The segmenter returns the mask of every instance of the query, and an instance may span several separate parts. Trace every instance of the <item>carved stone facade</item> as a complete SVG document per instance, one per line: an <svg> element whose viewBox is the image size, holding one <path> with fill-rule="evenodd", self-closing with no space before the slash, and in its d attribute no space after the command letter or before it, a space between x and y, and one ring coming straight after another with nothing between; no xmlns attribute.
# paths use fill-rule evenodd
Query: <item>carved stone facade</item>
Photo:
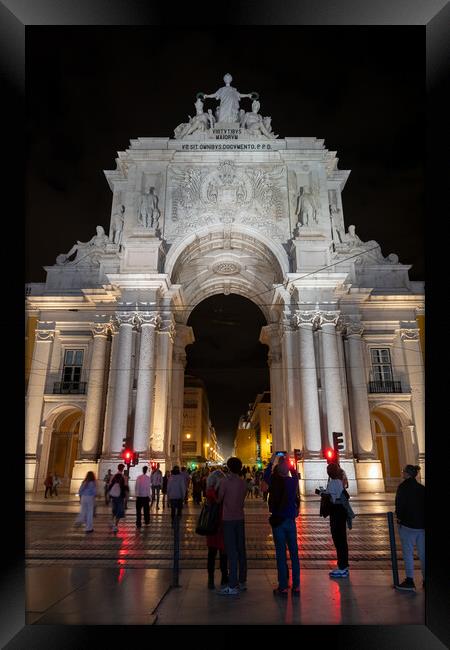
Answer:
<svg viewBox="0 0 450 650"><path fill-rule="evenodd" d="M47 283L27 287L27 316L39 320L33 340L27 398L26 437L26 490L34 490L48 467L52 435L63 413L78 415L76 460L67 484L75 492L87 469L93 469L99 477L117 465L124 438L129 438L141 454L140 466L131 469L131 486L143 463L156 458L163 465L180 461L184 355L195 334L186 323L193 308L210 295L237 293L257 303L267 320L260 339L268 348L272 398L273 446L303 450L301 490L309 494L326 478L323 449L331 444L333 431L343 431L345 443L340 459L349 479L352 493L384 491L389 463L383 455L390 432L386 421L394 422L399 463L421 464L423 481L425 456L423 359L418 318L424 311L424 285L408 279L409 266L399 263L397 255L384 256L377 241L362 242L351 225L346 229L341 195L350 172L337 169L336 153L327 150L322 139L274 136L267 117L259 121L256 93L239 96L242 103L253 100L252 113L223 101L221 124L200 105L212 97L201 94L195 126L178 130L176 138L139 138L117 157L115 170L105 172L112 194L109 235L101 225L90 242L76 244L47 268ZM69 373L66 353L76 349L83 357L78 393L57 393L63 372ZM255 126L264 123L271 137ZM237 109L239 122L231 121Z"/></svg>

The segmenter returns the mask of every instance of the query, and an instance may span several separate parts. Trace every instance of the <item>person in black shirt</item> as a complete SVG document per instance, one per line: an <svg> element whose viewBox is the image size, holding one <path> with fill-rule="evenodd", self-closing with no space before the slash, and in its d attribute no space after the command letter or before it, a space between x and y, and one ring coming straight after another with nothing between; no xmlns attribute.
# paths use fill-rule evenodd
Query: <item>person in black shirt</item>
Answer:
<svg viewBox="0 0 450 650"><path fill-rule="evenodd" d="M414 574L414 548L416 544L421 566L423 581L423 587L425 587L425 487L415 479L420 470L419 466L406 465L403 471L404 481L398 486L395 501L396 516L399 526L399 535L401 541L405 566L406 578L400 585L396 585L396 589L403 591L415 591Z"/></svg>

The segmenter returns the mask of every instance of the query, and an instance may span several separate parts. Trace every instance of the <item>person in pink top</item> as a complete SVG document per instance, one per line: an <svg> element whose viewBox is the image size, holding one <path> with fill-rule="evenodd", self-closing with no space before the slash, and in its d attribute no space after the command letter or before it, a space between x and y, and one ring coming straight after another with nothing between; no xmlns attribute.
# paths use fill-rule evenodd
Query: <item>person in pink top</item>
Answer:
<svg viewBox="0 0 450 650"><path fill-rule="evenodd" d="M238 457L230 457L226 463L230 471L220 483L218 493L218 501L223 503L223 525L225 549L228 558L229 576L229 584L223 587L218 593L225 595L235 595L246 589L247 569L244 516L244 504L247 487L245 481L241 478L242 462Z"/></svg>

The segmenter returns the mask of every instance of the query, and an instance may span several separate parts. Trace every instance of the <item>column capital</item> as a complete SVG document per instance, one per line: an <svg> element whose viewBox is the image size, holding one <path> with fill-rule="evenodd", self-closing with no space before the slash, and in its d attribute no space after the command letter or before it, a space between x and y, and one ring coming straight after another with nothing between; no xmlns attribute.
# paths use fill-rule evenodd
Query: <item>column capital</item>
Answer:
<svg viewBox="0 0 450 650"><path fill-rule="evenodd" d="M174 320L173 316L169 317L171 318L161 319L159 329L160 333L168 333L170 338L173 344L174 343L176 334L176 329Z"/></svg>
<svg viewBox="0 0 450 650"><path fill-rule="evenodd" d="M161 322L161 318L158 312L150 311L140 311L135 313L134 323L138 328L146 325L150 325L156 329L160 327Z"/></svg>
<svg viewBox="0 0 450 650"><path fill-rule="evenodd" d="M327 325L333 325L337 327L341 320L341 315L340 311L319 311L318 314L318 320L320 327Z"/></svg>
<svg viewBox="0 0 450 650"><path fill-rule="evenodd" d="M361 337L364 330L364 326L360 320L352 319L350 320L346 318L343 322L343 327L345 327L347 337L354 336Z"/></svg>
<svg viewBox="0 0 450 650"><path fill-rule="evenodd" d="M35 341L44 341L51 342L53 341L56 329L56 325L55 321L42 321L38 320L35 332Z"/></svg>
<svg viewBox="0 0 450 650"><path fill-rule="evenodd" d="M306 326L310 326L314 329L318 326L320 318L320 313L316 310L297 310L294 317L296 320L298 327Z"/></svg>
<svg viewBox="0 0 450 650"><path fill-rule="evenodd" d="M403 328L399 330L401 340L404 341L418 341L419 339L419 329L409 329Z"/></svg>
<svg viewBox="0 0 450 650"><path fill-rule="evenodd" d="M92 323L91 326L91 330L93 337L107 337L111 327L109 322L103 323L98 322L100 323Z"/></svg>
<svg viewBox="0 0 450 650"><path fill-rule="evenodd" d="M134 326L135 322L136 313L129 311L116 311L114 318L118 327L120 327L120 325L127 324Z"/></svg>

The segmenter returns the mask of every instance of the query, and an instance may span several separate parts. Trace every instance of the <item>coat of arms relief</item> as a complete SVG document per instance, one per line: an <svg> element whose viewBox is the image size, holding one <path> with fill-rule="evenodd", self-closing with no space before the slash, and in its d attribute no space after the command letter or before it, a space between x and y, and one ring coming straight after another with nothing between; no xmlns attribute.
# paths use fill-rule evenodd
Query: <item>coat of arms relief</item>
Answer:
<svg viewBox="0 0 450 650"><path fill-rule="evenodd" d="M256 168L237 166L233 161L227 160L214 167L196 167L190 166L185 168L173 167L169 168L168 197L170 202L169 219L166 223L165 234L166 239L175 239L193 229L218 223L229 224L235 222L262 229L269 235L281 241L286 238L282 223L283 217L287 217L286 202L286 169L281 166L267 166Z"/></svg>

